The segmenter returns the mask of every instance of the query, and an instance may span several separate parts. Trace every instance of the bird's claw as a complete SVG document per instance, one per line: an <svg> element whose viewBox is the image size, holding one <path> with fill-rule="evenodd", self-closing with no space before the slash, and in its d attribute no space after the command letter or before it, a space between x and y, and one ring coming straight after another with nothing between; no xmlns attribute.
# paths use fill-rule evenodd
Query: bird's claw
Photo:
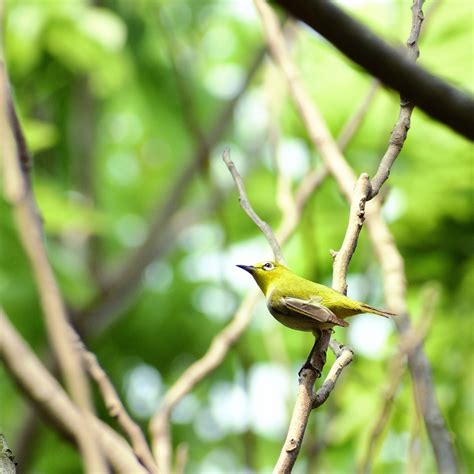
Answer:
<svg viewBox="0 0 474 474"><path fill-rule="evenodd" d="M301 373L302 375L303 370L308 369L314 371L318 374L318 378L320 376L319 371L310 363L312 362L307 361L301 368L298 373L298 377L301 378Z"/></svg>

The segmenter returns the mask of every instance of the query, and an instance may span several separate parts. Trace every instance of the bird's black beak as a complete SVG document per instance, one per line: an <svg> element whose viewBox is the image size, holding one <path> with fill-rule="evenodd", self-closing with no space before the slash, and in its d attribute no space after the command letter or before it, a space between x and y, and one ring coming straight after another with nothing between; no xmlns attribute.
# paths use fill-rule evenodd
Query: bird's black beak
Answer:
<svg viewBox="0 0 474 474"><path fill-rule="evenodd" d="M253 274L255 267L250 265L251 266L245 265L235 265L240 268L241 268L246 271L250 273L251 274Z"/></svg>

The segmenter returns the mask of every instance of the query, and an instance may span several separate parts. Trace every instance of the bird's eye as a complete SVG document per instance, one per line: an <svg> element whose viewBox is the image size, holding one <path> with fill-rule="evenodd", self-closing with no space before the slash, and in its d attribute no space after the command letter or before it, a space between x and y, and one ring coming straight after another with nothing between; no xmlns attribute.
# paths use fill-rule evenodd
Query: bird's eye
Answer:
<svg viewBox="0 0 474 474"><path fill-rule="evenodd" d="M268 263L265 263L262 267L264 270L269 271L274 269L274 265L270 262L266 262Z"/></svg>

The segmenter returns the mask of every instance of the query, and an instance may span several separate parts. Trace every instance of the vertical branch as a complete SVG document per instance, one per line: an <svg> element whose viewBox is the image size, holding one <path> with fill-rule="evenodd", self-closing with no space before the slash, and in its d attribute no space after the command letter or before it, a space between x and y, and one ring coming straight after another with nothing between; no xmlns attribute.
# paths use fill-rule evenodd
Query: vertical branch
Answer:
<svg viewBox="0 0 474 474"><path fill-rule="evenodd" d="M5 68L0 66L0 135L2 146L3 166L5 177L5 197L10 203L22 242L31 264L41 300L50 342L69 391L74 401L83 413L84 421L77 430L77 440L84 458L86 469L90 472L106 472L106 466L102 457L100 444L95 442L91 426L92 407L87 380L78 355L73 346L68 330L67 316L60 292L47 256L40 220L30 185L29 178L24 172L24 156L26 148L24 140L11 99L9 86Z"/></svg>
<svg viewBox="0 0 474 474"><path fill-rule="evenodd" d="M365 220L365 205L371 190L369 176L364 172L359 178L356 184L351 204L349 216L349 221L341 248L338 252L332 251L331 253L334 259L333 266L333 288L343 294L347 294L347 284L346 280L349 264L357 246L358 238Z"/></svg>
<svg viewBox="0 0 474 474"><path fill-rule="evenodd" d="M315 147L319 149L321 156L346 199L350 202L355 181L355 176L353 171L337 148L321 115L304 89L299 79L296 69L287 54L272 10L261 0L254 0L261 17L270 51L286 79L289 91L301 116ZM369 235L383 270L387 303L392 310L401 316L395 319L399 333L402 338L410 323L406 309L405 292L405 281L403 261L381 216L381 204L379 199L375 199L366 210L366 218ZM419 397L423 398L424 418L435 454L438 466L441 472L457 472L457 465L451 440L435 398L430 366L420 344L408 359L413 382ZM417 8L421 7L421 2L416 2Z"/></svg>
<svg viewBox="0 0 474 474"><path fill-rule="evenodd" d="M380 189L389 176L391 168L401 151L408 134L412 112L414 107L414 103L400 96L400 108L398 120L391 133L387 150L382 159L375 175L371 181L372 189L370 198L373 198L379 193ZM412 9L412 21L410 34L406 43L408 56L414 63L419 56L418 40L421 30L421 26L424 19L422 8L424 0L413 0Z"/></svg>

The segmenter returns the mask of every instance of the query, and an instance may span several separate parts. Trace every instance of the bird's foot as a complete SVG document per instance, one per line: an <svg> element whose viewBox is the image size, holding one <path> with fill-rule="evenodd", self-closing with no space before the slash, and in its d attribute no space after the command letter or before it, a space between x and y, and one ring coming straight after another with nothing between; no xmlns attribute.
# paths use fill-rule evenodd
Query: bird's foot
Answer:
<svg viewBox="0 0 474 474"><path fill-rule="evenodd" d="M310 361L306 361L304 365L301 368L298 373L298 377L301 378L302 374L303 371L307 369L315 372L317 376L318 379L321 375L320 371L317 368L312 365Z"/></svg>

